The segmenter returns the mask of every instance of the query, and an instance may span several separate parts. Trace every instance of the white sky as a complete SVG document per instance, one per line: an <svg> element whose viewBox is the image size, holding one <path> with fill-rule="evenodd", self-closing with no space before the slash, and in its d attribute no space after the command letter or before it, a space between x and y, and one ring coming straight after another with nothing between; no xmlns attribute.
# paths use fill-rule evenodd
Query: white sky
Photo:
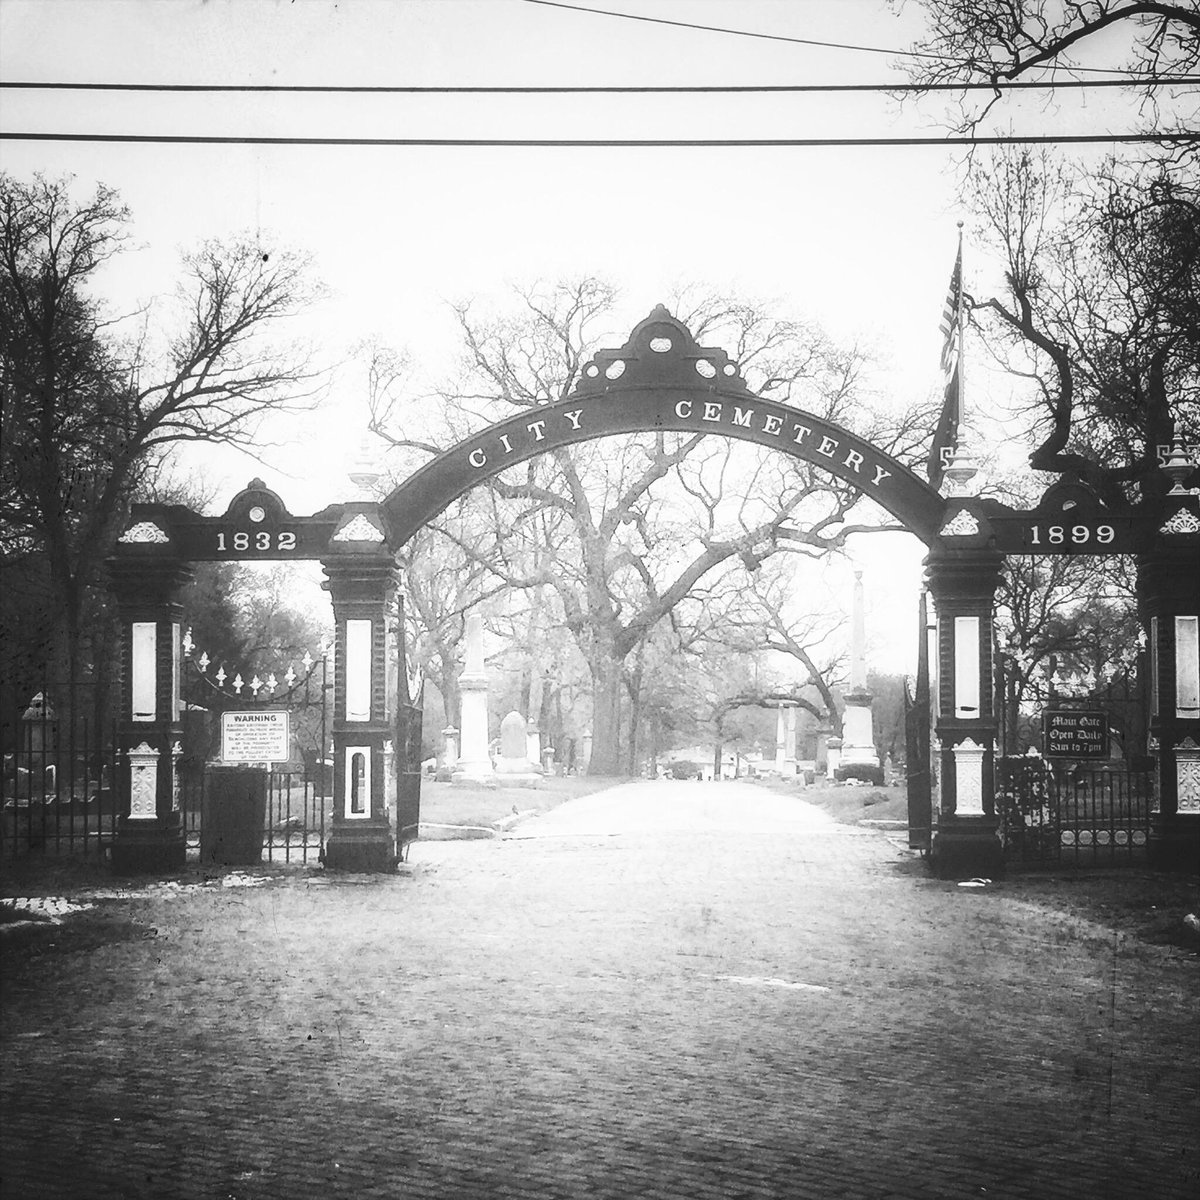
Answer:
<svg viewBox="0 0 1200 1200"><path fill-rule="evenodd" d="M903 403L937 386L938 323L956 243L955 153L942 148L630 149L343 148L134 145L0 141L3 169L18 176L75 174L83 192L100 180L117 188L132 211L135 244L106 277L113 303L126 307L172 289L177 251L202 238L248 231L310 251L331 295L304 325L327 362L342 360L353 343L369 333L408 350L432 372L452 348L447 301L497 295L510 283L597 272L618 285L628 309L612 345L679 283L695 282L780 302L789 311L813 316L836 336L870 339L890 366L884 386ZM0 76L6 80L384 85L721 84L900 82L904 77L894 57L703 32L501 0L0 0ZM938 134L942 99L903 109L884 96L329 97L0 91L0 127L9 131L409 137L782 137ZM221 482L219 509L253 475L262 475L297 514L350 496L345 473L363 430L365 405L358 378L343 372L323 413L274 429L266 461L190 459ZM898 17L880 0L595 0L595 7L803 38L903 49L920 29L921 9L910 3ZM912 638L921 548L862 550L881 666L902 670ZM997 119L1019 131L1085 132L1133 127L1112 92L1062 97L1053 108L1027 97L1006 102ZM1117 43L1096 47L1091 62L1113 67L1123 56Z"/></svg>

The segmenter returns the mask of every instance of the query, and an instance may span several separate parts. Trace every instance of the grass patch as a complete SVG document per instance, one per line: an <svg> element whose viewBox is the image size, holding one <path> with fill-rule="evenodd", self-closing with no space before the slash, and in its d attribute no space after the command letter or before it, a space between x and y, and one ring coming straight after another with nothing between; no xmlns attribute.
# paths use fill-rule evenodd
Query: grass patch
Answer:
<svg viewBox="0 0 1200 1200"><path fill-rule="evenodd" d="M858 783L836 784L823 783L805 787L781 779L769 778L755 781L757 786L789 795L818 807L841 823L857 824L863 821L898 821L907 823L907 800L905 787L879 787Z"/></svg>
<svg viewBox="0 0 1200 1200"><path fill-rule="evenodd" d="M1200 935L1184 923L1184 915L1200 913L1200 879L1194 876L1127 867L1094 870L1026 872L1008 874L995 890L1047 911L1078 917L1147 943L1176 947L1200 957Z"/></svg>
<svg viewBox="0 0 1200 1200"><path fill-rule="evenodd" d="M521 813L545 813L566 801L608 789L625 781L618 778L585 776L546 777L540 787L506 787L489 788L423 779L421 789L421 824L483 827L491 828L514 814L514 808Z"/></svg>

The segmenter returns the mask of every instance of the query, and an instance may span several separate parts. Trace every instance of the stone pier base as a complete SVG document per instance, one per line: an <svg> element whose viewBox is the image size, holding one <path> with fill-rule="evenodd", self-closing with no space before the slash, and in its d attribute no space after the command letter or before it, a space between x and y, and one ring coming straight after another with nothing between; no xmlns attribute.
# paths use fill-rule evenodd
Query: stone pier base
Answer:
<svg viewBox="0 0 1200 1200"><path fill-rule="evenodd" d="M995 879L1004 873L1003 848L998 835L998 819L984 816L964 818L942 818L933 835L930 857L930 867L937 877L947 879L984 878Z"/></svg>
<svg viewBox="0 0 1200 1200"><path fill-rule="evenodd" d="M321 860L327 870L362 873L389 873L395 870L397 859L395 844L389 822L372 820L348 822L332 833L326 844Z"/></svg>
<svg viewBox="0 0 1200 1200"><path fill-rule="evenodd" d="M186 862L186 842L181 822L176 818L173 822L163 823L159 821L135 821L123 816L118 823L117 835L112 845L110 863L115 874L173 874L183 870Z"/></svg>

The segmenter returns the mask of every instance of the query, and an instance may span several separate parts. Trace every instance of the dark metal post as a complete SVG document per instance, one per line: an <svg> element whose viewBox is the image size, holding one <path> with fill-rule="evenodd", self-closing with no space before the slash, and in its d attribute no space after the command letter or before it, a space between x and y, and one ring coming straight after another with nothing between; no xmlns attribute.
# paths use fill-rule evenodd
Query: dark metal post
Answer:
<svg viewBox="0 0 1200 1200"><path fill-rule="evenodd" d="M930 681L929 666L927 596L923 589L919 599L919 631L918 658L915 693L910 702L907 685L905 689L906 717L907 798L908 840L910 847L929 851L932 841L933 814L932 809L932 783L930 765Z"/></svg>

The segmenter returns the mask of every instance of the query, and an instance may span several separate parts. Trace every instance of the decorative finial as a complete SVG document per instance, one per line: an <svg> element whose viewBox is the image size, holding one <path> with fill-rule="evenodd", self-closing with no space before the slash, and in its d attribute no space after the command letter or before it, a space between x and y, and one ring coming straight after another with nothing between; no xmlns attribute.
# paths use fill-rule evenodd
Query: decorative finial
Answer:
<svg viewBox="0 0 1200 1200"><path fill-rule="evenodd" d="M1186 444L1176 429L1167 453L1161 464L1161 469L1174 482L1169 495L1188 495L1188 489L1183 488L1183 481L1196 469L1196 464L1188 453Z"/></svg>
<svg viewBox="0 0 1200 1200"><path fill-rule="evenodd" d="M349 480L359 490L360 498L371 500L376 499L376 486L382 477L369 429L363 436L359 444L356 456L348 473Z"/></svg>
<svg viewBox="0 0 1200 1200"><path fill-rule="evenodd" d="M952 497L967 497L977 493L977 489L971 483L979 473L979 465L972 453L966 437L963 437L943 473L943 485L946 495Z"/></svg>

